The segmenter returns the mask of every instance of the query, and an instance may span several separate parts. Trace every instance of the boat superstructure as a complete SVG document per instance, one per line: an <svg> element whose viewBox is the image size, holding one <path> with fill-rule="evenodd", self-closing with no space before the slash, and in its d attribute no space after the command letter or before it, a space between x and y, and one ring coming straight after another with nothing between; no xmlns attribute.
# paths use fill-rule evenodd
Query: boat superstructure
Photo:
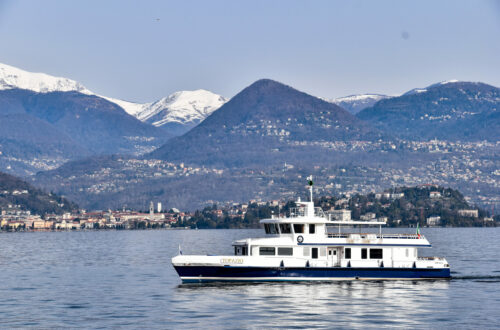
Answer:
<svg viewBox="0 0 500 330"><path fill-rule="evenodd" d="M290 210L289 217L274 217L260 221L264 226L266 237L240 240L234 242L234 255L220 256L194 255L184 255L180 254L172 259L173 265L183 282L232 281L293 281L375 279L429 279L450 278L450 267L446 259L437 257L418 257L418 249L431 247L430 242L421 234L382 234L381 226L386 222L374 221L338 220L314 205L312 195L312 180L310 180L310 201L296 201L297 208ZM340 229L346 226L351 227L379 226L378 233L344 232Z"/></svg>

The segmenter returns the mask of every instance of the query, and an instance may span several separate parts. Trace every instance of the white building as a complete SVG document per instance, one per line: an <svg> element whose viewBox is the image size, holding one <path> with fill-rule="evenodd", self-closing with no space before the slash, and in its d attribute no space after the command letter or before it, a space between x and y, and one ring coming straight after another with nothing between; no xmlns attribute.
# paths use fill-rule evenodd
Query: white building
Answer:
<svg viewBox="0 0 500 330"><path fill-rule="evenodd" d="M441 197L441 193L438 191L431 191L429 194L430 198L439 198Z"/></svg>
<svg viewBox="0 0 500 330"><path fill-rule="evenodd" d="M388 221L388 217L382 216L383 217L379 217L377 220L377 221L382 222L383 222L387 223Z"/></svg>
<svg viewBox="0 0 500 330"><path fill-rule="evenodd" d="M334 219L338 221L350 221L351 219L351 210L342 209L340 210L333 210L329 212L332 214L332 219Z"/></svg>
<svg viewBox="0 0 500 330"><path fill-rule="evenodd" d="M426 220L428 226L436 226L440 224L441 217L439 216L430 216L432 217L428 217Z"/></svg>
<svg viewBox="0 0 500 330"><path fill-rule="evenodd" d="M360 216L360 219L364 221L368 221L372 220L376 218L376 214L371 212L365 214Z"/></svg>
<svg viewBox="0 0 500 330"><path fill-rule="evenodd" d="M392 193L391 195L391 199L397 199L402 198L404 197L404 193L400 192L402 193Z"/></svg>
<svg viewBox="0 0 500 330"><path fill-rule="evenodd" d="M458 214L461 216L466 217L472 217L477 218L478 216L478 210L469 209L471 210L465 209L461 209L463 210L458 210Z"/></svg>

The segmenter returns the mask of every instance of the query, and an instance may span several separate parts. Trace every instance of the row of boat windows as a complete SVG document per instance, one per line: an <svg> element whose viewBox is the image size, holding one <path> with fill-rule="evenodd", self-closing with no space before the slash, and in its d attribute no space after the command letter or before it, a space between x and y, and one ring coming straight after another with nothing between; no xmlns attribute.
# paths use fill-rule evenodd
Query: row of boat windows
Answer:
<svg viewBox="0 0 500 330"><path fill-rule="evenodd" d="M293 224L293 226L289 223L284 223L280 224L266 224L264 225L266 234L291 234L293 228L293 233L300 234L306 233L306 225L304 224ZM309 223L307 232L310 234L314 234L315 232L315 228L316 228L315 224L310 224Z"/></svg>
<svg viewBox="0 0 500 330"><path fill-rule="evenodd" d="M293 256L293 248L289 247L278 247L277 249L274 247L259 247L259 255L268 256L276 256L274 255L283 256ZM370 259L383 259L383 249L379 248L361 248L361 259ZM318 259L318 249L320 256L326 256L326 248L315 248L304 247L303 256L311 256L312 259ZM344 259L351 259L351 248L344 248ZM329 250L330 254L336 255L337 250Z"/></svg>
<svg viewBox="0 0 500 330"><path fill-rule="evenodd" d="M274 247L259 247L259 255L274 256L274 255L283 256L293 256L293 247L278 247L277 249ZM383 259L383 249L379 248L361 248L361 259ZM309 257L310 256L314 259L318 258L318 253L320 257L321 256L326 256L326 247L315 248L303 247L303 256ZM235 246L234 249L235 249L234 254L237 255L249 255L248 246ZM352 253L350 248L344 248L344 259L351 259ZM337 250L333 249L329 249L328 252L329 255L337 255ZM405 254L408 258L411 253L409 249L405 249ZM418 252L414 248L413 252L413 256L416 257Z"/></svg>
<svg viewBox="0 0 500 330"><path fill-rule="evenodd" d="M289 247L278 247L277 250L277 255L282 256L292 256L293 254L293 248ZM274 247L260 247L259 250L259 254L262 255L276 255L276 248Z"/></svg>

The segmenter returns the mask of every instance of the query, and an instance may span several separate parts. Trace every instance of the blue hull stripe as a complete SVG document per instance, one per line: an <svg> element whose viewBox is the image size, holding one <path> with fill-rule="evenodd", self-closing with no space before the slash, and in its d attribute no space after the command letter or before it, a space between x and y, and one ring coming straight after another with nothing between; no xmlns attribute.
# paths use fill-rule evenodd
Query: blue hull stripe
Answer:
<svg viewBox="0 0 500 330"><path fill-rule="evenodd" d="M346 279L366 278L375 279L443 279L451 277L449 268L374 268L357 268L335 267L312 267L308 268L302 267L293 268L253 267L189 266L173 266L181 278L197 278L193 281L214 281L226 279L247 281L250 279L257 281L261 278L267 280L291 280L295 279L300 280L317 280L322 278L329 279L335 278Z"/></svg>
<svg viewBox="0 0 500 330"><path fill-rule="evenodd" d="M375 246L398 246L419 247L432 247L431 243L426 245L406 244L376 244L368 243L364 244L360 243L340 243L336 244L324 243L298 243L298 245L302 245L311 246L315 245L328 246L370 246L368 247Z"/></svg>

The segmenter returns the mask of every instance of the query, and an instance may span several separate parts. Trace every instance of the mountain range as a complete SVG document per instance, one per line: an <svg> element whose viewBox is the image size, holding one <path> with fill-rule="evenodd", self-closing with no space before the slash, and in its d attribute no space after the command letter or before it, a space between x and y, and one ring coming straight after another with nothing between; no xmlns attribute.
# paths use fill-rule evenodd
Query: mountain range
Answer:
<svg viewBox="0 0 500 330"><path fill-rule="evenodd" d="M227 100L223 97L204 90L178 92L156 102L140 104L100 96L92 92L76 81L40 73L33 73L0 63L0 168L20 175L29 175L41 170L54 168L69 160L80 159L87 156L118 153L138 155L152 150L160 146L173 136L182 134L198 123Z"/></svg>
<svg viewBox="0 0 500 330"><path fill-rule="evenodd" d="M274 194L289 191L291 182L285 172L295 167L294 187L300 186L300 176L313 172L321 175L330 172L350 174L352 187L366 186L375 176L384 174L378 182L384 182L394 174L394 182L413 183L409 170L420 173L442 167L447 179L451 171L467 169L457 175L456 180L468 179L470 162L457 166L457 159L470 159L469 149L484 146L481 153L486 158L477 163L483 166L481 174L474 168L474 176L487 175L479 188L488 190L495 178L500 125L499 112L500 93L497 87L481 83L447 81L412 90L400 96L366 94L341 98L328 102L276 81L265 79L256 81L229 100L204 90L178 92L156 102L140 104L97 95L73 80L31 73L0 64L0 170L27 176L42 171L31 178L36 185L70 197L84 207L99 208L146 205L152 197L174 203L179 207L190 207L223 200L242 200L256 196L277 198ZM432 150L428 142L436 138L447 142ZM276 189L271 181L279 176L280 188ZM358 169L356 173L344 172L339 168ZM368 182L357 182L369 172ZM218 189L218 182L224 182L224 189Z"/></svg>
<svg viewBox="0 0 500 330"><path fill-rule="evenodd" d="M57 77L41 73L32 73L15 67L0 63L0 90L15 89L22 89L38 93L61 92L73 92L100 97L119 106L127 113L142 121L158 127L162 126L172 135L181 135L200 122L228 100L224 97L206 90L184 91L177 92L153 102L145 103L132 102L96 94L85 87L80 83L67 78Z"/></svg>

